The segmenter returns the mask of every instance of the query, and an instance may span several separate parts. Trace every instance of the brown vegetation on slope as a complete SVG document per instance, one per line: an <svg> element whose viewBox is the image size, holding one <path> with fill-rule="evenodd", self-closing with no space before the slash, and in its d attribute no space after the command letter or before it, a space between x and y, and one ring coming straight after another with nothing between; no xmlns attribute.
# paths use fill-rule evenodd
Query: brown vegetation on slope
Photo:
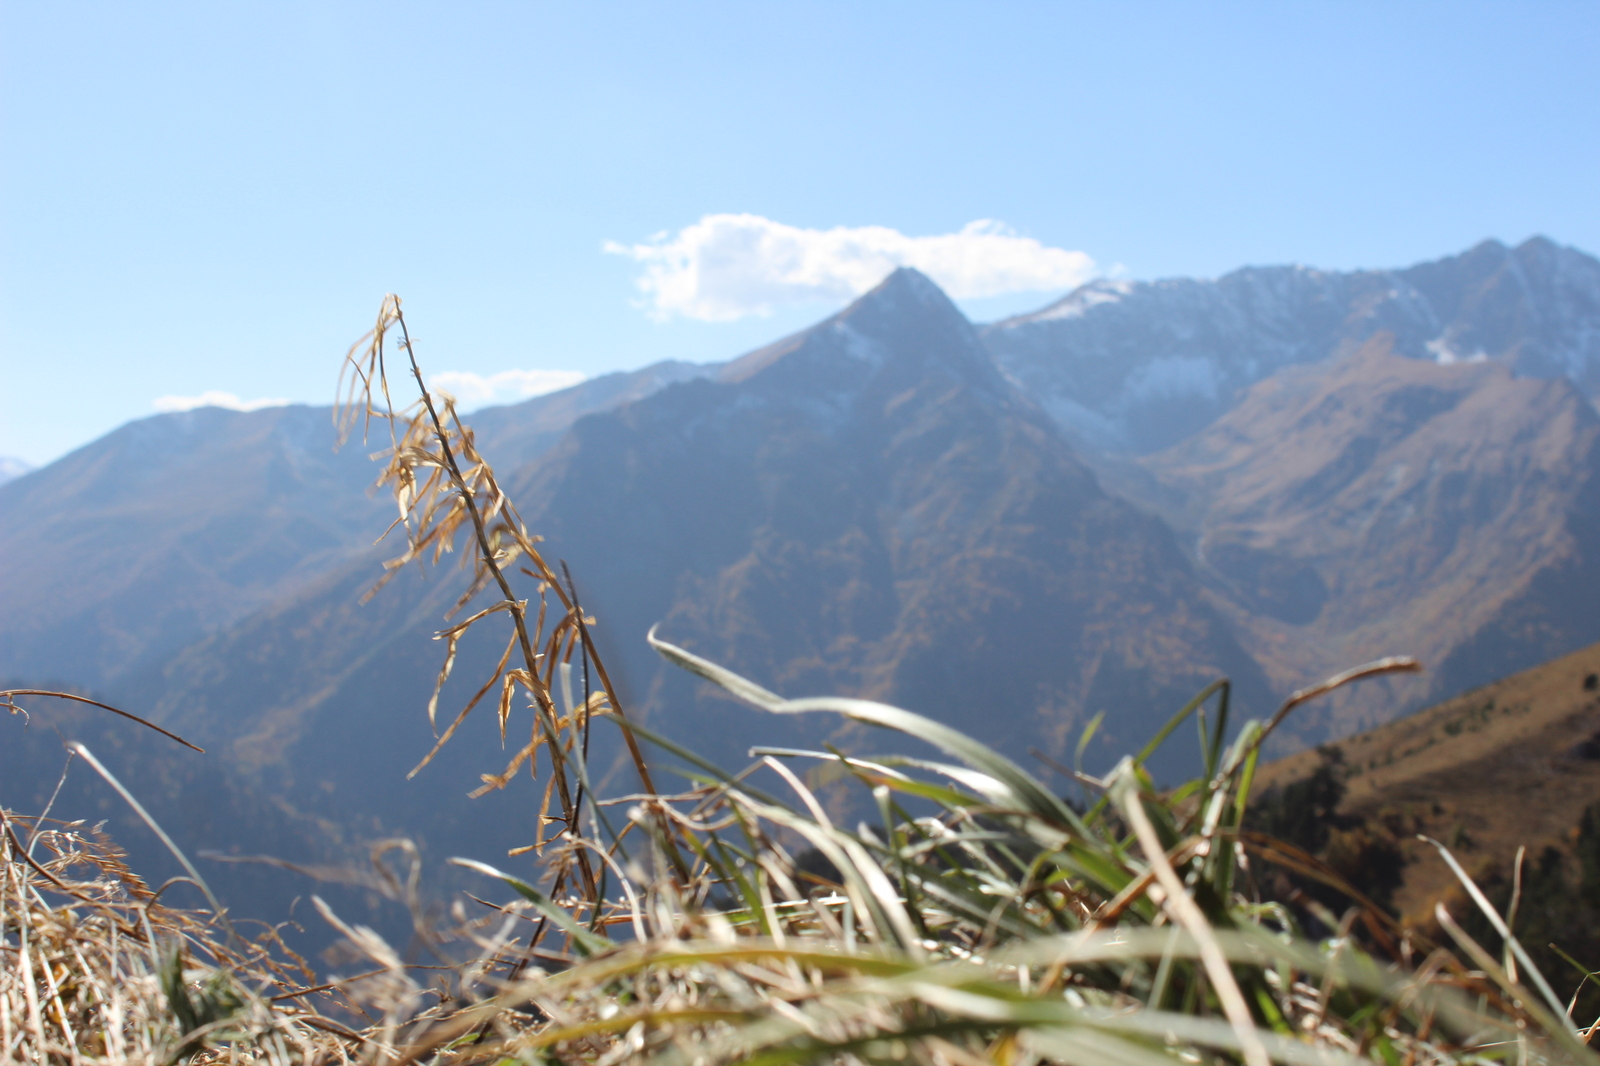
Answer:
<svg viewBox="0 0 1600 1066"><path fill-rule="evenodd" d="M1268 789L1306 778L1332 753L1346 787L1338 811L1389 832L1406 858L1404 881L1394 897L1395 907L1408 922L1430 923L1433 902L1457 896L1456 880L1431 846L1415 838L1421 833L1451 845L1468 869L1486 878L1509 870L1520 846L1536 857L1548 845L1568 850L1576 839L1586 809L1600 798L1600 647L1596 644L1370 731L1263 766L1257 787Z"/></svg>
<svg viewBox="0 0 1600 1066"><path fill-rule="evenodd" d="M1217 600L1277 684L1288 688L1352 662L1392 653L1413 654L1431 666L1427 680L1349 695L1300 725L1303 736L1347 735L1434 695L1457 693L1600 638L1600 618L1581 591L1600 586L1600 415L1569 381L1519 379L1495 362L1442 365L1393 355L1390 336L1380 334L1356 352L1326 363L1288 369L1254 386L1239 405L1201 433L1141 462L1157 482L1142 494L1188 536L1201 571L1214 582Z"/></svg>

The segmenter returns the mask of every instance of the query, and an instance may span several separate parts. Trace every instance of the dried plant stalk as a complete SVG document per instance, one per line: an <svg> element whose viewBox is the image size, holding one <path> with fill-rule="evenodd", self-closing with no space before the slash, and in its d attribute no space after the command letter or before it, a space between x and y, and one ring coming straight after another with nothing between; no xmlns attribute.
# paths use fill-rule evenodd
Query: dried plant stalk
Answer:
<svg viewBox="0 0 1600 1066"><path fill-rule="evenodd" d="M572 765L573 749L586 739L588 714L562 715L552 692L554 668L580 655L586 676L591 663L602 684L602 702L613 715L623 713L569 582L566 588L536 548L541 538L530 533L456 411L452 397L430 390L416 358L399 298L390 294L383 302L373 329L353 345L346 356L335 417L342 443L359 423L365 438L375 417L387 425L391 441L380 483L393 493L399 514L391 528L404 530L406 549L385 563L386 574L367 594L368 599L409 562L438 564L466 535L471 546L461 556L471 575L450 613L455 615L488 589L499 598L439 633L447 648L427 710L438 739L411 774L426 766L485 696L497 689L499 725L503 741L518 690L534 709L530 739L501 774L484 774L485 789L504 787L524 762L536 776L539 749L547 751L551 777L536 822L534 850L543 849L546 824L558 824L563 835L580 833L582 774ZM501 615L510 620L510 630L495 669L442 732L437 734L437 703L454 666L459 643L477 626ZM413 404L396 411L386 370L390 341L404 357L419 396ZM595 897L599 885L587 852L565 849L589 897ZM539 608L531 625L528 599L517 595L511 581L518 571L535 579ZM643 786L653 791L650 771L632 734L624 735ZM552 591L559 602L559 613L547 620L546 597ZM560 813L548 808L552 792Z"/></svg>

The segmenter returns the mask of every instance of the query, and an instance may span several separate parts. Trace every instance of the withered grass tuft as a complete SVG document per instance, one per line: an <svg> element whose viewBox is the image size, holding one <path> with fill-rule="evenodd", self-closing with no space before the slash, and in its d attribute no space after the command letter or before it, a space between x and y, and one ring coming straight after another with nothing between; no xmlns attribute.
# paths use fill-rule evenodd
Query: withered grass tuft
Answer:
<svg viewBox="0 0 1600 1066"><path fill-rule="evenodd" d="M1262 742L1297 704L1361 677L1418 667L1403 658L1368 664L1296 694L1268 723L1246 722L1229 741L1227 682L1210 686L1104 779L1073 775L1098 796L1080 809L1022 767L959 731L900 708L849 698L786 699L651 635L660 654L766 714L838 714L934 745L942 758L756 748L751 765L730 774L623 715L568 577L547 564L448 398L426 388L397 297L386 298L374 330L350 351L340 424L345 433L379 418L391 436L382 481L394 492L406 545L388 571L459 552L469 573L443 641L444 660L426 713L433 719L460 642L481 628L503 625L498 665L440 733L432 755L491 694L503 737L527 711L529 740L484 788L510 787L524 767L534 782L533 874L516 875L474 858L453 859L511 901L456 902L446 924L415 905L418 939L436 961L416 966L369 929L350 925L317 899L362 972L318 983L268 932L250 944L218 932L221 915L167 909L123 868L110 846L70 827L38 833L52 859L33 862L8 822L0 968L1 1060L54 1062L344 1062L457 1064L535 1062L1035 1064L1591 1062L1590 1033L1511 935L1487 951L1440 912L1449 945L1427 943L1298 848L1242 828ZM636 794L597 796L586 759L597 720L621 731L641 783ZM1142 766L1167 735L1193 717L1200 728L1203 762L1194 781L1160 792ZM1313 900L1264 898L1255 871L1270 863L1338 889L1351 902L1342 915ZM839 825L813 789L822 778L857 790L869 820ZM658 790L643 752L649 744L691 769L681 792ZM403 357L420 399L397 411L385 365L392 350Z"/></svg>
<svg viewBox="0 0 1600 1066"><path fill-rule="evenodd" d="M310 1062L333 1044L361 1047L364 1040L343 1024L291 999L272 998L276 990L303 988L315 982L311 970L285 950L271 929L250 944L226 932L215 913L166 907L160 899L170 884L152 889L126 867L123 853L100 833L82 826L0 813L0 852L5 872L0 884L0 1061L11 1063L145 1063L243 1061L279 1064Z"/></svg>

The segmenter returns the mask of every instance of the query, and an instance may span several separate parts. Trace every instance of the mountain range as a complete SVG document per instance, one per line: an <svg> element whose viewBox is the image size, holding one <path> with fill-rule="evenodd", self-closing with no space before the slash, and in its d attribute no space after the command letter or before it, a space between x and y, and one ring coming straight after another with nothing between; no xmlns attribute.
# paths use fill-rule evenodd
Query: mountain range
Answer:
<svg viewBox="0 0 1600 1066"><path fill-rule="evenodd" d="M1265 715L1286 692L1378 654L1417 653L1432 669L1420 680L1358 689L1290 721L1283 751L1340 736L1600 639L1595 596L1600 354L1600 261L1538 237L1512 249L1494 242L1407 270L1334 273L1295 267L1245 269L1212 281L1094 282L1032 315L974 327L928 278L906 269L819 325L725 364L664 363L472 416L479 442L552 558L569 562L624 705L650 726L731 767L756 743L872 747L874 737L816 719L777 720L732 704L665 666L642 642L647 627L785 694L850 693L896 702L947 721L1015 755L1071 761L1088 722L1102 722L1081 754L1087 769L1108 766L1216 675L1232 677L1237 714ZM463 581L457 569L405 573L369 603L393 506L363 492L377 472L358 446L335 452L329 410L294 406L246 413L208 409L144 419L0 487L0 677L91 691L207 746L202 758L85 713L40 706L0 754L8 807L42 805L60 773L54 727L120 753L119 772L197 847L322 861L354 842L407 832L435 859L449 849L488 857L532 838L527 788L467 800L464 794L505 760L490 710L413 781L403 776L433 741L422 712L438 661L437 632ZM441 706L459 705L494 663L490 642L466 646ZM97 784L74 771L60 802L116 815ZM1174 745L1154 768L1169 781L1189 771L1193 748ZM235 888L260 893L267 881L239 876Z"/></svg>
<svg viewBox="0 0 1600 1066"><path fill-rule="evenodd" d="M1588 397L1600 391L1600 260L1542 238L1533 238L1514 248L1489 240L1460 255L1403 269L1339 273L1298 266L1241 269L1216 280L1172 279L1147 283L1111 280L1093 281L1043 310L990 325L982 333L999 364L1090 450L1144 454L1176 444L1230 410L1244 390L1288 367L1321 362L1386 332L1397 354L1444 364L1485 360L1503 363L1521 377L1568 378Z"/></svg>

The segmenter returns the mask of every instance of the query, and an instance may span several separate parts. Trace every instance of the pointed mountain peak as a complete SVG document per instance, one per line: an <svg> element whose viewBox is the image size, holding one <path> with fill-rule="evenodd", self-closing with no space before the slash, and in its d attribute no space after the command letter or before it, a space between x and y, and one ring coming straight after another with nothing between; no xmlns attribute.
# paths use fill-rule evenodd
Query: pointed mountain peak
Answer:
<svg viewBox="0 0 1600 1066"><path fill-rule="evenodd" d="M919 318L932 317L945 320L952 325L971 326L963 314L937 284L915 268L901 266L894 270L877 286L861 296L837 316L837 320L848 321L860 317L887 316L897 318L912 316Z"/></svg>
<svg viewBox="0 0 1600 1066"><path fill-rule="evenodd" d="M940 369L992 387L999 387L1000 376L970 321L932 280L914 268L900 267L842 311L804 331L733 361L718 377L724 381L743 381L783 363L790 373L801 373L801 365L811 365L824 381L837 382L866 375L873 378L897 368L897 374L921 375Z"/></svg>
<svg viewBox="0 0 1600 1066"><path fill-rule="evenodd" d="M901 266L892 271L881 283L862 298L864 300L879 296L909 297L925 304L936 304L953 306L944 292L927 276L913 267Z"/></svg>
<svg viewBox="0 0 1600 1066"><path fill-rule="evenodd" d="M1463 257L1472 256L1490 256L1504 258L1510 253L1510 249L1499 239L1490 237L1481 241L1463 253Z"/></svg>

